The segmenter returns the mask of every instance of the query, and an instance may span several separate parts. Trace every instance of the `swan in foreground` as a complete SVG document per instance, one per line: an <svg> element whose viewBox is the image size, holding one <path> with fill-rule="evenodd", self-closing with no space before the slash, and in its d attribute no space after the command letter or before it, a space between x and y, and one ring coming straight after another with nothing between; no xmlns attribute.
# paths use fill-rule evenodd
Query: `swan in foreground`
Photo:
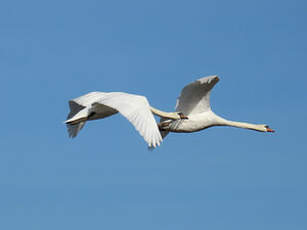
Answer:
<svg viewBox="0 0 307 230"><path fill-rule="evenodd" d="M165 112L152 107L144 96L137 95L120 92L92 92L77 98L69 101L70 111L65 122L67 126L70 137L75 137L84 126L87 121L104 118L119 113L128 119L148 144L148 146L154 148L160 144L165 136L170 132L186 133L195 132L214 126L229 126L253 130L263 132L275 132L264 124L252 124L243 122L229 121L217 115L211 110L210 103L210 91L219 80L218 76L210 76L201 78L191 83L184 87L177 101L176 108L176 112ZM160 123L156 122L154 115L161 117Z"/></svg>

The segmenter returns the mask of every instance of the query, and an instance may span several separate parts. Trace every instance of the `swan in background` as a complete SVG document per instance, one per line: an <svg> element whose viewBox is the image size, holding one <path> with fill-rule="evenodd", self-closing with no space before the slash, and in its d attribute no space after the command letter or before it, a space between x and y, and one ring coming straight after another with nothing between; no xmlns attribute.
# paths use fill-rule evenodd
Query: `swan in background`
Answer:
<svg viewBox="0 0 307 230"><path fill-rule="evenodd" d="M75 137L84 126L86 121L100 119L119 113L128 119L148 144L149 147L154 148L159 145L169 132L185 133L196 132L214 126L229 126L253 130L263 132L275 132L264 124L252 124L243 122L229 121L217 115L211 110L210 101L210 91L219 80L218 76L210 76L201 78L191 83L184 87L177 101L176 108L176 112L165 112L152 107L144 96L137 95L120 92L112 92L108 93L102 92L92 92L77 98L69 101L70 111L65 122L67 126L70 137ZM154 114L162 118L158 124L154 118Z"/></svg>
<svg viewBox="0 0 307 230"><path fill-rule="evenodd" d="M120 92L111 92L107 93L103 92L92 92L69 101L70 112L65 123L67 124L68 132L70 137L76 137L78 133L84 126L87 121L105 118L114 114L119 113L129 120L144 139L148 143L149 147L155 147L161 144L162 138L160 132L153 114L157 115L163 118L175 120L180 119L187 119L182 113L174 112L170 113L164 112L150 106L145 96L136 95Z"/></svg>

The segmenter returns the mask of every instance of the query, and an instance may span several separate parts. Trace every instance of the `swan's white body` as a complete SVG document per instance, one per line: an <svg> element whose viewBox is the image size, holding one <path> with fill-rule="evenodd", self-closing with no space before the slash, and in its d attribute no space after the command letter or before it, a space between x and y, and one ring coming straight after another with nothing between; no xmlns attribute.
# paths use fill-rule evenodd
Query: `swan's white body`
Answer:
<svg viewBox="0 0 307 230"><path fill-rule="evenodd" d="M86 121L104 118L110 116L119 112L131 122L143 137L150 147L155 147L159 145L164 137L170 132L196 132L214 126L230 126L244 128L264 132L274 132L266 125L261 125L230 121L220 117L211 110L210 103L210 91L219 80L218 76L211 76L202 78L184 87L179 98L178 97L175 113L169 113L161 111L150 106L146 98L142 96L118 92L105 93L103 92L92 92L75 99L68 101L71 109L66 122L70 137L75 137L83 127ZM157 115L161 117L161 121L157 124L154 118L153 114Z"/></svg>
<svg viewBox="0 0 307 230"><path fill-rule="evenodd" d="M176 111L183 113L189 119L179 120L173 120L162 118L160 124L159 124L162 136L164 137L170 132L196 132L210 127L217 126L229 126L242 128L254 130L262 132L275 132L266 125L264 124L253 124L241 122L236 122L227 120L217 115L211 110L210 101L210 94L211 90L214 86L219 80L218 76L210 76L208 77L201 78L191 83L184 87L177 101L176 107Z"/></svg>

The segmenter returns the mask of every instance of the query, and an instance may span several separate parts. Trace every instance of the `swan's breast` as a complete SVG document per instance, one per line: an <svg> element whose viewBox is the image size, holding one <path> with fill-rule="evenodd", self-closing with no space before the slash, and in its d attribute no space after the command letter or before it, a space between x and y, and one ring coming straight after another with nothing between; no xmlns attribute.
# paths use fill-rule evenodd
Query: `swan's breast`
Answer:
<svg viewBox="0 0 307 230"><path fill-rule="evenodd" d="M189 115L187 120L177 120L173 122L170 128L170 131L175 132L196 132L207 128L212 126L214 123L214 116L212 116L212 112L210 111L207 112L193 115Z"/></svg>

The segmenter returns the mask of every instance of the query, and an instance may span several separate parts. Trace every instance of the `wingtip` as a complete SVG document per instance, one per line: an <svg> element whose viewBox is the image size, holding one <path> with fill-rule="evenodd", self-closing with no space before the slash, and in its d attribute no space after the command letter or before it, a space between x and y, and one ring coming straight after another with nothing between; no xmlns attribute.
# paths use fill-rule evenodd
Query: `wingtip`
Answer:
<svg viewBox="0 0 307 230"><path fill-rule="evenodd" d="M149 143L148 146L148 150L152 151L153 150L161 145L162 140L157 142L151 143Z"/></svg>

